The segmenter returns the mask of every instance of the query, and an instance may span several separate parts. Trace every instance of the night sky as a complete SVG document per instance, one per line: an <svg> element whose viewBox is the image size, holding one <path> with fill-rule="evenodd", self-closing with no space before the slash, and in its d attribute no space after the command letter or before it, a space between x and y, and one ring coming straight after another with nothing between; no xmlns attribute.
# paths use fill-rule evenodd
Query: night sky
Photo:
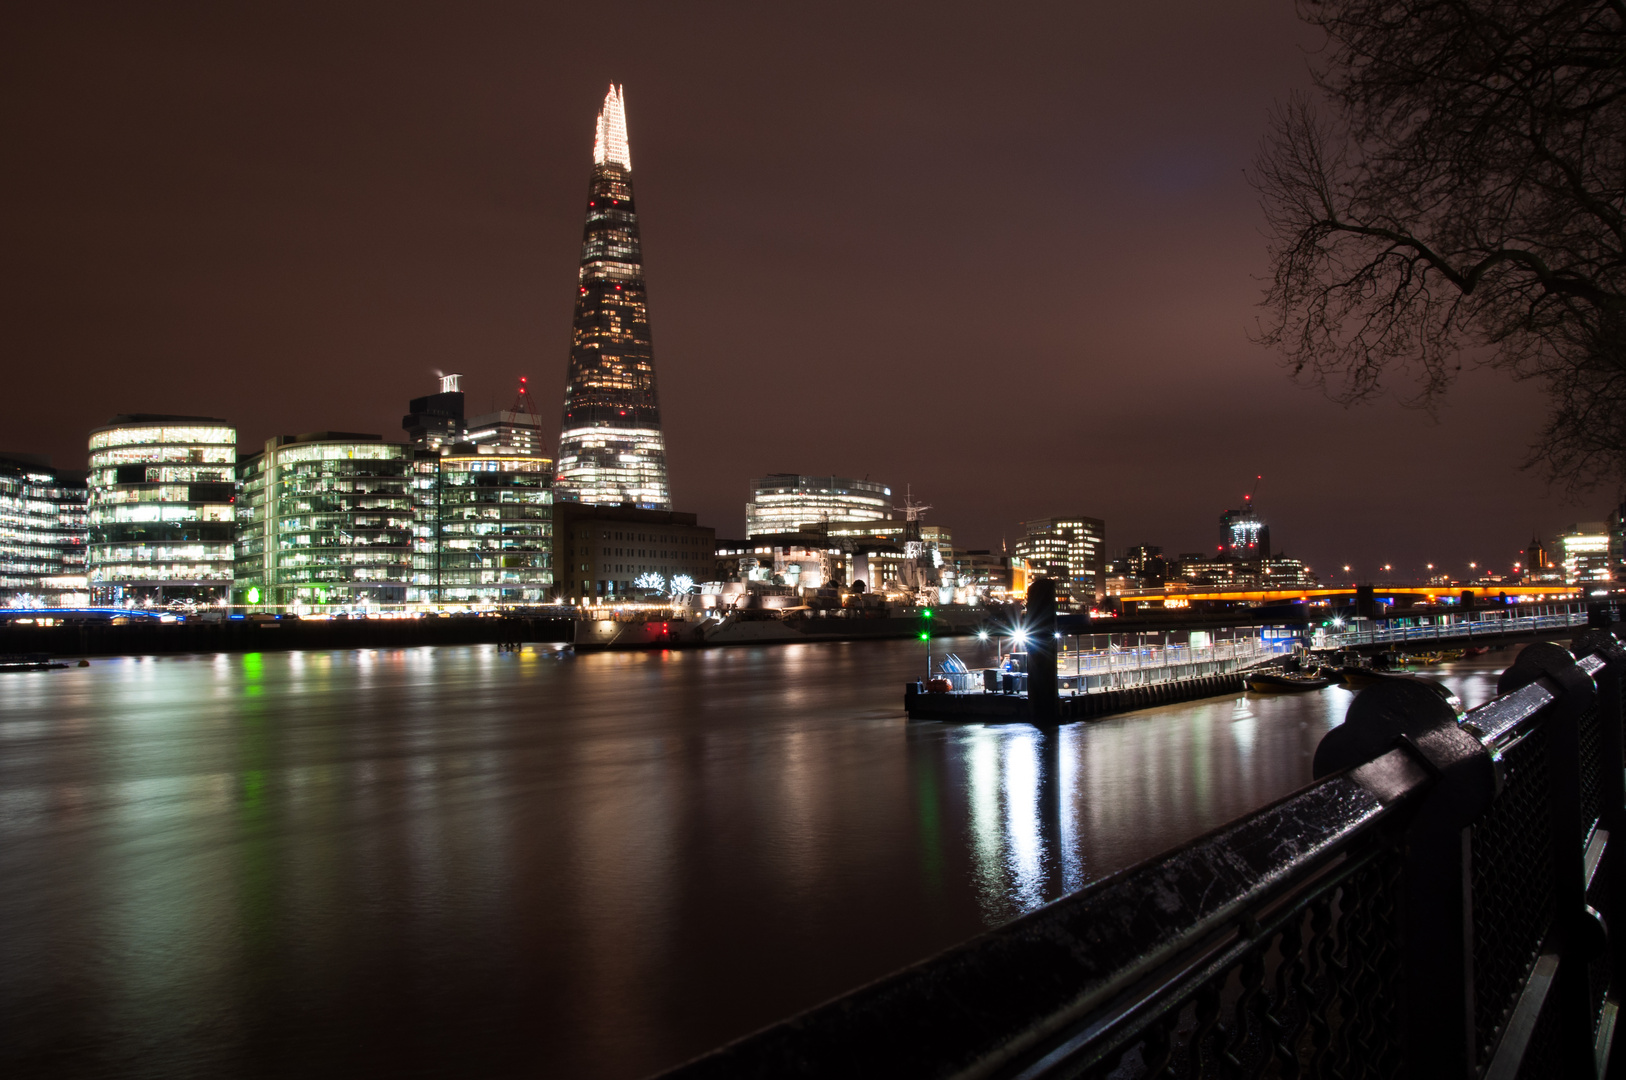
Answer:
<svg viewBox="0 0 1626 1080"><path fill-rule="evenodd" d="M471 413L508 406L518 375L529 375L553 439L563 388L595 114L609 81L624 82L674 501L726 537L742 534L747 478L767 472L837 473L913 487L963 547L1015 541L1022 518L1081 513L1105 518L1112 550L1147 541L1174 553L1214 547L1218 516L1263 474L1257 498L1277 545L1316 569L1510 564L1527 538L1607 514L1614 490L1569 502L1517 466L1543 411L1537 388L1470 372L1437 422L1391 401L1347 410L1290 381L1273 355L1248 340L1267 267L1258 200L1244 178L1273 102L1305 87L1316 36L1281 3L979 5L335 4L12 4L0 14L0 308L9 390L0 401L1 444L82 468L87 431L120 411L197 413L234 421L247 450L274 433L359 429L398 439L407 399L434 391L436 371L462 371Z"/></svg>

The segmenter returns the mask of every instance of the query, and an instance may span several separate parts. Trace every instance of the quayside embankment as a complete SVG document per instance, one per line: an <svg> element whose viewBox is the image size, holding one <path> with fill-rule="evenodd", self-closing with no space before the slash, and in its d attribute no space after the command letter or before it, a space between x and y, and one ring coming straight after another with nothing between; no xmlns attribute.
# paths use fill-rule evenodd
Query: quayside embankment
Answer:
<svg viewBox="0 0 1626 1080"><path fill-rule="evenodd" d="M218 621L134 622L117 626L106 621L46 626L12 623L0 626L0 655L43 654L59 657L379 648L401 648L435 645L569 643L573 633L572 619L511 616L418 619L280 620L255 621L240 619Z"/></svg>

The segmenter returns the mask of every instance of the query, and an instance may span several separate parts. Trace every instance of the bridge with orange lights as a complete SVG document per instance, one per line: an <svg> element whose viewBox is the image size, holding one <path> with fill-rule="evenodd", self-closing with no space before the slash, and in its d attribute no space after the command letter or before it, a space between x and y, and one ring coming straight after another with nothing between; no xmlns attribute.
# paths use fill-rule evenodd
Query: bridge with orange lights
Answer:
<svg viewBox="0 0 1626 1080"><path fill-rule="evenodd" d="M1178 587L1127 591L1116 597L1125 610L1185 607L1197 602L1219 602L1274 605L1292 603L1334 604L1340 601L1355 601L1359 586L1346 586L1267 589L1235 589L1223 587ZM1370 587L1376 597L1383 599L1412 597L1412 604L1460 604L1464 596L1471 595L1475 603L1486 601L1513 604L1583 600L1587 595L1582 587L1554 583L1534 585L1519 584L1411 585L1373 583Z"/></svg>

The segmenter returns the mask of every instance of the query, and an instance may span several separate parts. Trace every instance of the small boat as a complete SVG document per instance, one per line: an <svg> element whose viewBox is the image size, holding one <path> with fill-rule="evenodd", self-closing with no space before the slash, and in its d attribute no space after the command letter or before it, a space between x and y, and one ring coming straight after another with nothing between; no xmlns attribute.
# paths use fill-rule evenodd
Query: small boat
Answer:
<svg viewBox="0 0 1626 1080"><path fill-rule="evenodd" d="M1307 691L1322 689L1332 684L1330 679L1318 675L1298 674L1282 672L1261 671L1247 673L1244 677L1247 688L1252 691L1266 693Z"/></svg>

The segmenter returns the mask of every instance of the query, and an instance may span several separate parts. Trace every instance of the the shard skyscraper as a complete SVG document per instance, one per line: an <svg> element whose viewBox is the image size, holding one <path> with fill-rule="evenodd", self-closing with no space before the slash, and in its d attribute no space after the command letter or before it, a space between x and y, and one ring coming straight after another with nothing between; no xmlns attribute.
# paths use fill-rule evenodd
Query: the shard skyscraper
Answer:
<svg viewBox="0 0 1626 1080"><path fill-rule="evenodd" d="M622 89L612 84L597 121L592 178L590 184L557 467L558 497L598 505L630 504L643 508L669 510L671 505L658 400Z"/></svg>

